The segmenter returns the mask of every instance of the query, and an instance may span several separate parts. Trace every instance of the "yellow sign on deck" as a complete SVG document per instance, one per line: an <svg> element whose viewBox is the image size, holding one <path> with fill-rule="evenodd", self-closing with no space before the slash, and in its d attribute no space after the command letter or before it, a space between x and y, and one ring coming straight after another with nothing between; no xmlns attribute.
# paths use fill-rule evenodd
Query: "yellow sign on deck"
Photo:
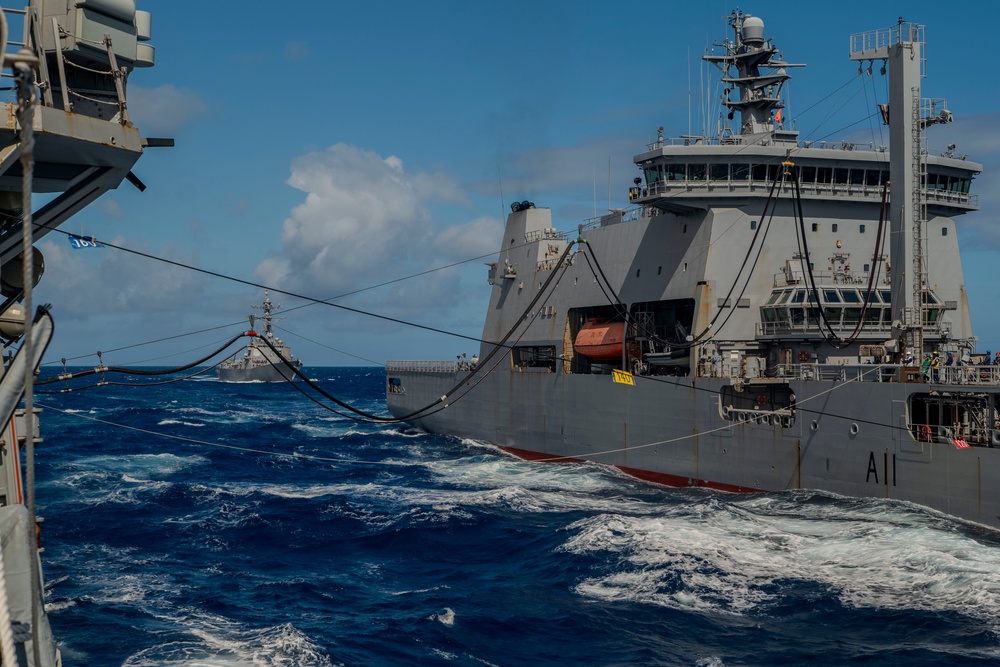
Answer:
<svg viewBox="0 0 1000 667"><path fill-rule="evenodd" d="M628 372L623 370L613 369L613 376L614 382L624 384L630 385L634 385L634 382L632 374Z"/></svg>

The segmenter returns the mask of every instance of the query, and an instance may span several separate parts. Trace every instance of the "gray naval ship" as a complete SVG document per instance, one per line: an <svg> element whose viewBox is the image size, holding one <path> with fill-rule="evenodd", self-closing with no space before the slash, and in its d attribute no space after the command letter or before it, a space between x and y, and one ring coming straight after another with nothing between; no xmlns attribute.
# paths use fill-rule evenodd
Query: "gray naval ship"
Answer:
<svg viewBox="0 0 1000 667"><path fill-rule="evenodd" d="M878 107L890 140L889 147L799 141L797 131L782 126L782 89L793 67L765 35L763 20L735 11L729 19L733 34L709 60L721 70L726 111L734 126L709 137L658 138L633 158L641 174L630 189L630 207L587 221L571 233L554 230L549 210L524 201L511 207L497 261L488 268L492 288L477 365L465 367L453 361L388 361L386 405L393 416L423 429L493 443L528 460L604 462L643 479L675 486L746 492L816 489L843 495L908 501L1000 529L1000 368L976 352L954 218L979 208L969 186L982 167L962 155L928 148L927 134L953 118L942 100L921 98L925 46L923 26L907 23L850 36L850 55L861 77L888 71L889 104Z"/></svg>
<svg viewBox="0 0 1000 667"><path fill-rule="evenodd" d="M249 315L250 329L247 333L250 337L242 355L224 362L217 368L218 379L227 382L278 382L296 379L295 371L301 368L303 362L294 356L287 344L273 333L273 312L282 306L272 304L266 290L263 304L252 306L262 311L263 333L259 335L255 329L256 315ZM270 346L262 340L261 336L268 341Z"/></svg>
<svg viewBox="0 0 1000 667"><path fill-rule="evenodd" d="M130 120L126 94L128 77L135 69L154 66L154 49L150 42L151 14L137 10L134 0L32 0L21 8L0 7L0 73L9 92L0 103L0 270L0 343L3 347L0 392L0 665L57 667L62 661L46 615L39 545L42 532L35 505L34 476L34 446L39 440L40 415L34 404L34 378L53 331L54 321L47 307L33 308L33 289L44 269L44 260L34 243L126 179L140 190L145 187L131 169L147 147L173 145L173 140L144 138ZM44 193L46 204L34 210L32 194ZM93 244L92 240L70 237L71 242Z"/></svg>

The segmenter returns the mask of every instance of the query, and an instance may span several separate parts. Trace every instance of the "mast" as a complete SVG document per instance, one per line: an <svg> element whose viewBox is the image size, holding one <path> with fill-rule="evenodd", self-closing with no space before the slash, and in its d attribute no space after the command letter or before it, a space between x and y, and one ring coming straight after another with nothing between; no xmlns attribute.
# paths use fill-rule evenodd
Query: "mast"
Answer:
<svg viewBox="0 0 1000 667"><path fill-rule="evenodd" d="M746 138L756 135L769 135L775 128L775 118L771 115L785 107L781 97L781 90L784 83L791 78L785 69L804 65L787 63L779 55L778 49L772 45L771 40L764 40L764 23L760 18L734 10L728 21L734 31L734 40L716 45L725 49L724 55L704 55L703 60L714 63L723 73L722 82L727 85L722 104L729 108L728 119L732 120L736 112L740 111L740 131L736 133ZM738 100L730 98L734 88L738 88ZM736 71L735 76L730 73L733 67Z"/></svg>
<svg viewBox="0 0 1000 667"><path fill-rule="evenodd" d="M890 147L890 193L896 197L890 196L890 250L893 338L904 341L908 348L921 355L924 350L922 310L928 285L923 231L927 221L925 186L926 172L924 129L932 124L952 122L952 114L945 109L944 100L922 100L920 79L925 75L925 55L924 26L900 20L897 26L851 35L850 60L883 60L889 67L889 106L882 111L885 122L889 125Z"/></svg>

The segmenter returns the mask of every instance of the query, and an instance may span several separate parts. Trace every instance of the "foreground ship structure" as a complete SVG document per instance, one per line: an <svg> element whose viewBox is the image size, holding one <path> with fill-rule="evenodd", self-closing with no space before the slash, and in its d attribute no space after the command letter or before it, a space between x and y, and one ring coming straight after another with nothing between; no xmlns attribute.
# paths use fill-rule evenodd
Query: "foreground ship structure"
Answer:
<svg viewBox="0 0 1000 667"><path fill-rule="evenodd" d="M889 147L807 142L782 125L782 89L792 67L766 37L762 20L735 11L729 20L734 32L719 54L705 57L722 71L725 110L734 125L711 137L659 138L633 158L641 172L630 191L631 207L588 221L571 234L554 230L548 210L525 201L511 207L498 260L489 270L492 291L477 365L471 369L452 362L388 362L387 403L392 415L431 431L484 440L532 460L597 460L654 482L740 492L817 489L845 495L907 500L996 528L1000 527L1000 368L976 352L954 218L979 208L970 187L981 166L949 150L930 151L926 137L931 126L952 120L944 102L920 97L925 30L911 22L850 37L850 56L862 77L889 70L889 102L878 109L888 126Z"/></svg>
<svg viewBox="0 0 1000 667"><path fill-rule="evenodd" d="M257 333L255 327L256 315L250 315L249 341L245 347L242 355L222 363L217 370L219 380L227 382L278 382L295 380L295 371L301 368L302 362L293 355L289 347L273 333L273 312L282 307L272 304L266 291L263 303L253 307L262 310L263 333Z"/></svg>
<svg viewBox="0 0 1000 667"><path fill-rule="evenodd" d="M172 146L172 140L143 138L128 116L127 81L133 70L154 65L154 49L150 42L151 14L136 9L134 0L31 0L25 7L0 7L0 73L9 92L0 105L0 336L4 360L0 377L0 626L0 665L57 667L62 662L45 610L39 547L41 532L34 501L34 453L40 418L33 401L34 376L55 328L47 306L33 312L32 289L43 273L44 259L32 243L57 229L66 220L127 179L140 190L146 188L131 170L147 146ZM35 211L32 206L32 194L46 194L46 203Z"/></svg>

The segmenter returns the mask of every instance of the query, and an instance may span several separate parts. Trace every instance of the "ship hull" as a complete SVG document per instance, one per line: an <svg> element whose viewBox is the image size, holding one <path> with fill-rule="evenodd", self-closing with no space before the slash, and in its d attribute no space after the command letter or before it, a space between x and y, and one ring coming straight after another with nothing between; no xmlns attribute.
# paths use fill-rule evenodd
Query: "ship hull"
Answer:
<svg viewBox="0 0 1000 667"><path fill-rule="evenodd" d="M1000 529L1000 447L957 448L951 440L919 441L905 427L904 407L910 392L927 390L927 385L885 382L865 383L864 391L838 391L842 383L811 381L789 382L800 406L792 423L735 423L726 418L718 396L727 380L710 378L636 378L636 385L616 384L609 375L575 375L540 372L489 373L468 395L454 394L447 408L411 422L430 432L444 433L491 443L526 459L553 461L591 461L612 465L635 477L672 486L704 487L732 492L748 492L814 489L844 495L907 501ZM400 417L427 405L459 383L465 374L451 373L392 372L397 388L386 397L391 414Z"/></svg>
<svg viewBox="0 0 1000 667"><path fill-rule="evenodd" d="M218 368L218 380L225 382L281 382L294 380L296 376L290 368L279 361L274 365L262 365L250 367ZM302 368L300 361L295 368Z"/></svg>

